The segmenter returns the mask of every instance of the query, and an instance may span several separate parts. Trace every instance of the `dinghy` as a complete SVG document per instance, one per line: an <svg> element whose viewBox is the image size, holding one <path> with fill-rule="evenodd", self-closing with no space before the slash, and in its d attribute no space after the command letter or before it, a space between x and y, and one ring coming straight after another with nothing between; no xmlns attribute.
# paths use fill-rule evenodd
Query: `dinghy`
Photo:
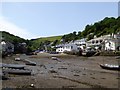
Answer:
<svg viewBox="0 0 120 90"><path fill-rule="evenodd" d="M25 65L12 64L4 64L3 62L2 67L8 68L19 69L24 69L25 67Z"/></svg>
<svg viewBox="0 0 120 90"><path fill-rule="evenodd" d="M26 60L23 60L27 66L28 65L36 66L36 62L28 61L30 60L24 59Z"/></svg>
<svg viewBox="0 0 120 90"><path fill-rule="evenodd" d="M120 71L120 66L119 65L115 65L105 64L100 64L100 67L104 69L112 70L116 70Z"/></svg>
<svg viewBox="0 0 120 90"><path fill-rule="evenodd" d="M2 71L6 73L10 74L23 75L31 75L32 71L30 70L26 70L14 69L3 69Z"/></svg>

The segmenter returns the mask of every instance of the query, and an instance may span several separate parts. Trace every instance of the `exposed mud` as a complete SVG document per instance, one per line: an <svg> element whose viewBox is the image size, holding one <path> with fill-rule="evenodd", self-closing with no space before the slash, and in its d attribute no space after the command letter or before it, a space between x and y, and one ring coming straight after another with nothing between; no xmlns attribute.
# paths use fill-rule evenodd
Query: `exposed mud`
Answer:
<svg viewBox="0 0 120 90"><path fill-rule="evenodd" d="M31 76L17 75L9 75L9 79L7 80L3 80L2 83L3 88L30 88L32 84L33 86L34 84L34 88L118 88L118 82L120 79L118 76L118 71L106 70L103 69L98 65L102 63L114 64L118 64L119 59L115 59L117 58L113 56L112 57L106 56L107 57L101 56L87 57L64 55L59 55L41 54L37 54L39 55L32 56L20 55L16 55L11 57L7 57L2 60L4 64L5 63L10 63L21 64L25 64L24 62L20 61L15 61L14 59L15 57L19 57L23 59L28 59L28 60L36 62L37 65L35 66L26 65L25 69L30 69L32 70L32 74ZM50 59L53 55L59 59L59 61Z"/></svg>

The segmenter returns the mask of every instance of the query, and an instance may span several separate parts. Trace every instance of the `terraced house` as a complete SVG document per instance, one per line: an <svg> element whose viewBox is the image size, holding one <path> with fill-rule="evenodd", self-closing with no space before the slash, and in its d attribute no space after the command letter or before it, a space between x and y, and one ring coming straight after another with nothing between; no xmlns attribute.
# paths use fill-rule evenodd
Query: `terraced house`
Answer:
<svg viewBox="0 0 120 90"><path fill-rule="evenodd" d="M88 43L86 44L88 48L89 47L95 47L93 48L98 49L99 47L99 49L108 51L109 50L115 51L116 50L120 50L120 33L116 33L118 34L112 34L106 35L96 38L92 39L86 42Z"/></svg>

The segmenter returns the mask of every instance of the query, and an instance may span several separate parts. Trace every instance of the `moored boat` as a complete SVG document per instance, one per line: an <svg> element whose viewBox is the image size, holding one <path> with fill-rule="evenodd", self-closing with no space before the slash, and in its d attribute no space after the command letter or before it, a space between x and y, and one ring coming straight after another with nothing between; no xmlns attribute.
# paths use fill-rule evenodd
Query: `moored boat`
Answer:
<svg viewBox="0 0 120 90"><path fill-rule="evenodd" d="M84 51L86 52L82 52L82 55L88 57L92 56L97 52L93 51Z"/></svg>
<svg viewBox="0 0 120 90"><path fill-rule="evenodd" d="M24 61L26 65L36 66L36 62L35 62L25 59L26 60L22 60Z"/></svg>
<svg viewBox="0 0 120 90"><path fill-rule="evenodd" d="M19 69L24 69L25 67L25 65L13 64L6 64L2 63L2 67L8 68Z"/></svg>
<svg viewBox="0 0 120 90"><path fill-rule="evenodd" d="M11 74L22 75L31 75L32 71L30 70L26 70L14 69L3 69L2 71L5 73Z"/></svg>
<svg viewBox="0 0 120 90"><path fill-rule="evenodd" d="M112 70L116 70L120 71L120 65L116 65L104 64L100 64L100 67L104 69Z"/></svg>

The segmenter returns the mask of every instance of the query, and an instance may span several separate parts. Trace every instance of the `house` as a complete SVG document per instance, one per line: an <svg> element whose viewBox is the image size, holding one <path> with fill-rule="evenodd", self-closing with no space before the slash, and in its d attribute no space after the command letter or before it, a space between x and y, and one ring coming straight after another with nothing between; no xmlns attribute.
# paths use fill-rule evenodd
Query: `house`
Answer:
<svg viewBox="0 0 120 90"><path fill-rule="evenodd" d="M58 52L62 53L66 51L71 52L73 51L78 52L79 51L78 46L72 43L68 43L66 44L61 44L56 46L56 52Z"/></svg>
<svg viewBox="0 0 120 90"><path fill-rule="evenodd" d="M118 50L116 49L120 47L120 34L118 33L119 34L114 34L110 35L109 33L109 35L105 35L97 38L92 39L88 41L87 40L87 45L85 46L90 47L94 47L95 49L99 49L97 48L104 50Z"/></svg>
<svg viewBox="0 0 120 90"><path fill-rule="evenodd" d="M115 40L105 40L105 49L106 51L111 50L115 50Z"/></svg>
<svg viewBox="0 0 120 90"><path fill-rule="evenodd" d="M83 39L77 40L76 40L72 43L78 46L78 48L82 48L80 49L84 50L86 46L86 40L88 39L84 38Z"/></svg>
<svg viewBox="0 0 120 90"><path fill-rule="evenodd" d="M64 44L60 44L55 46L56 50L56 52L63 53L64 51Z"/></svg>
<svg viewBox="0 0 120 90"><path fill-rule="evenodd" d="M79 50L78 46L76 44L70 43L69 44L65 44L63 49L65 50L63 51L69 51L69 52L73 51L78 52Z"/></svg>
<svg viewBox="0 0 120 90"><path fill-rule="evenodd" d="M12 43L4 41L3 39L0 44L0 50L2 54L9 54L14 53L14 45Z"/></svg>
<svg viewBox="0 0 120 90"><path fill-rule="evenodd" d="M105 50L110 50L115 51L116 50L120 50L120 34L113 34L111 39L106 39L105 42Z"/></svg>
<svg viewBox="0 0 120 90"><path fill-rule="evenodd" d="M87 40L86 46L87 48L94 47L96 49L103 47L102 46L103 41L104 43L104 37L99 37L97 38L92 39L88 41Z"/></svg>

